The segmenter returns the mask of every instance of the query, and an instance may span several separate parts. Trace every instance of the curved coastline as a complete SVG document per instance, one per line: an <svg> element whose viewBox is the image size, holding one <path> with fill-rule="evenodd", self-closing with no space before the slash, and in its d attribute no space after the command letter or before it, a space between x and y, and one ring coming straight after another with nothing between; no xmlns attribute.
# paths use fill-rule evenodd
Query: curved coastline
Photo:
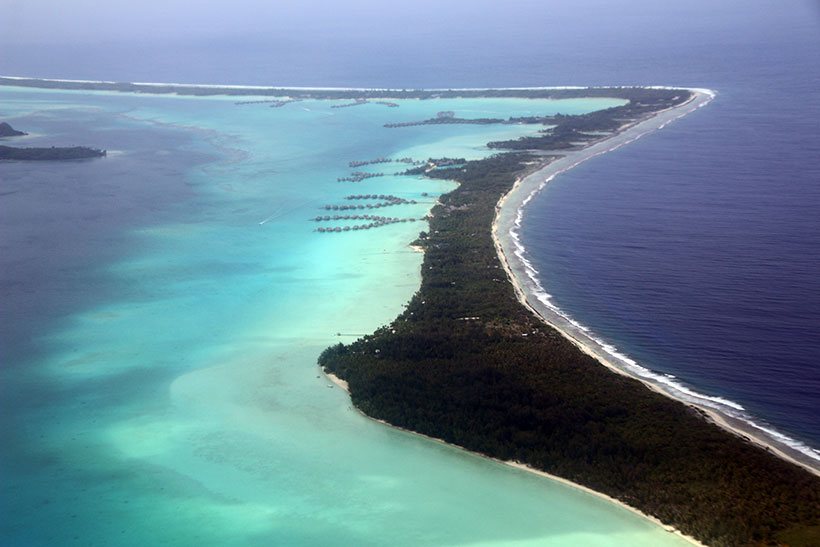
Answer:
<svg viewBox="0 0 820 547"><path fill-rule="evenodd" d="M149 86L156 87L171 86L181 88L223 90L227 92L234 90L257 90L262 91L283 90L316 91L399 91L401 88L355 87L294 86L283 85L279 86L264 85L208 84L196 83L198 84L171 82L129 82L106 80L67 79L20 76L0 75L0 79L12 81L10 85L15 81L32 81L59 84L100 84L109 85L128 84L138 86ZM471 91L494 90L581 90L600 87L614 88L621 87L656 89L686 89L680 86L672 86L656 85L648 86L632 85L618 86L534 86L512 87L464 87L442 88L422 88L426 91ZM711 92L710 90L688 88L693 91Z"/></svg>
<svg viewBox="0 0 820 547"><path fill-rule="evenodd" d="M548 325L552 327L583 351L611 370L638 380L654 391L696 408L708 419L728 431L751 441L771 452L820 476L820 455L816 450L779 432L757 424L738 403L724 398L699 393L667 376L644 367L602 340L563 310L553 304L537 276L538 272L528 260L519 236L524 209L534 196L556 177L589 159L618 149L708 104L717 95L712 90L689 88L694 97L686 103L657 113L581 150L568 152L551 162L518 179L515 185L498 203L492 233L498 255L521 303Z"/></svg>
<svg viewBox="0 0 820 547"><path fill-rule="evenodd" d="M411 435L423 438L429 441L439 443L501 465L514 468L544 478L549 479L599 498L646 519L670 533L674 534L690 544L698 546L705 547L703 543L672 526L664 523L659 519L608 495L562 477L539 470L525 464L515 461L505 461L472 451L447 441L395 425L388 422L368 415L355 406L350 407L363 417L383 425ZM323 374L334 384L350 395L350 390L347 382L324 368L319 367Z"/></svg>
<svg viewBox="0 0 820 547"><path fill-rule="evenodd" d="M752 437L755 441L788 460L808 468L811 472L818 473L815 468L800 461L779 448L776 442L758 438L740 427L732 425L723 414L705 404L701 405L665 390L661 374L656 384L627 367L630 363L620 366L614 360L619 358L614 349L596 340L588 330L549 302L549 297L530 273L524 250L517 238L524 207L540 189L555 177L588 159L619 148L707 104L715 96L709 90L693 90L695 97L683 105L655 114L649 118L620 129L616 135L607 137L579 151L563 152L561 158L545 165L541 163L527 176L518 180L514 188L498 201L492 232L497 253L522 304L580 348L614 371L638 379L650 388L672 398L698 407L714 421L733 433ZM507 465L564 483L612 502L644 517L668 530L676 533L696 545L701 545L696 540L673 529L651 516L608 496L578 484L515 462L507 462L492 458L488 458L500 464ZM703 396L709 401L731 407L731 401ZM437 442L445 441L398 427L403 430ZM644 368L647 373L656 374Z"/></svg>

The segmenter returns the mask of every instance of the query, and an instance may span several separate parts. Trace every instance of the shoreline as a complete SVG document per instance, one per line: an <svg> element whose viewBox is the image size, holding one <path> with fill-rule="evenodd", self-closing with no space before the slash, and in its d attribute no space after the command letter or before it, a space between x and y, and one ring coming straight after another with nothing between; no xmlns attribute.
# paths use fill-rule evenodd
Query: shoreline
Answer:
<svg viewBox="0 0 820 547"><path fill-rule="evenodd" d="M549 100L559 100L577 98L609 97L623 98L623 94L636 90L665 90L672 91L684 89L694 92L711 93L709 89L689 88L684 86L631 84L578 86L483 87L442 88L430 87L399 88L393 87L336 87L212 84L195 84L164 82L141 82L44 78L0 75L0 88L5 87L23 89L72 91L90 93L96 92L179 97L221 97L264 98L277 97L288 101L308 99L323 100L361 100L365 103L378 101L489 98L507 98ZM594 93L592 97L583 93Z"/></svg>
<svg viewBox="0 0 820 547"><path fill-rule="evenodd" d="M553 328L580 349L614 372L639 380L650 389L699 410L705 418L726 430L759 445L785 460L805 468L815 474L820 474L815 467L790 454L793 450L753 430L745 430L741 419L725 415L717 410L677 396L665 389L660 384L615 363L620 358L610 353L580 325L534 293L528 281L527 262L516 236L523 206L554 177L569 170L590 158L615 150L696 110L710 102L715 95L707 90L690 89L694 94L686 103L664 110L619 128L615 134L602 137L579 150L559 151L560 157L551 161L539 160L526 175L517 179L513 188L499 199L492 225L492 236L495 249L520 302L542 321ZM470 452L494 461L555 480L615 503L646 518L670 531L674 531L694 544L702 545L695 540L665 525L655 518L611 497L578 484L516 462L510 462L488 457L432 437L397 427L402 430ZM347 391L347 383L328 373L333 384ZM590 88L518 88L523 89L594 89ZM501 224L509 221L509 229L503 232Z"/></svg>
<svg viewBox="0 0 820 547"><path fill-rule="evenodd" d="M787 461L820 476L820 461L805 451L788 443L798 443L779 432L770 432L753 423L722 411L723 406L743 412L743 407L731 401L695 392L685 386L672 382L661 374L645 368L625 356L614 354L585 327L548 302L548 294L542 299L532 290L544 291L539 282L533 278L535 271L523 255L525 251L518 238L523 209L535 195L557 176L590 159L618 149L708 104L716 96L711 90L691 89L693 97L684 104L654 114L580 150L567 152L557 159L542 165L516 180L514 187L498 201L492 229L492 235L498 256L521 304L585 353L591 356L610 370L642 382L647 388L698 410L704 418L725 430L755 444Z"/></svg>
<svg viewBox="0 0 820 547"><path fill-rule="evenodd" d="M657 518L608 495L562 477L545 472L516 461L505 461L472 451L441 439L391 424L383 420L371 417L351 403L351 408L364 418L396 430L462 451L472 456L479 457L505 467L509 467L547 479L552 480L569 487L613 504L647 520L693 545L701 547L707 547L702 543L672 526L664 523ZM331 372L320 366L320 370L329 381L350 395L348 383Z"/></svg>
<svg viewBox="0 0 820 547"><path fill-rule="evenodd" d="M507 458L502 457L502 459L488 458L488 460L492 460L494 464L501 464L507 466L514 467L521 472L527 472L542 476L542 477L558 481L570 487L586 492L586 493L615 504L629 511L636 516L639 515L655 524L659 525L669 532L674 533L683 538L690 543L700 545L697 541L667 525L664 524L649 514L644 513L620 501L616 498L611 497L586 487L581 484L573 482L551 474L537 470L516 461L503 461ZM494 204L495 200L499 198L499 193L496 193L493 200L487 202L488 204L488 213L481 218L485 219L482 223L484 230L491 221L494 230L496 219L492 212L492 208ZM532 175L544 168L544 162L547 161L546 158L534 158L539 161L530 161L528 173ZM340 379L332 374L327 374L327 376L330 381L325 383L331 384L332 387L338 387L347 390L348 386L346 381ZM457 448L466 452L471 452L471 455L478 455L484 457L481 454L460 448L457 444L450 444L451 447ZM429 440L441 442L443 444L449 444L434 437L423 435L420 435L427 438L424 440ZM535 480L526 475L519 475L517 476L521 477L521 481L530 481ZM511 192L508 192L502 197L498 207L501 208L501 206ZM503 267L508 267L506 261L506 257L501 254L500 253L499 258L505 266ZM511 277L511 282L515 285L515 281L512 275L512 271L508 269L508 273ZM655 527L645 522L644 521L644 526L650 530ZM340 405L346 401L344 399L337 399L333 397ZM495 252L501 252L498 248L496 250L488 249L488 254ZM521 180L517 180L516 183L515 188L519 188L521 184ZM398 426L397 429L402 429L403 432L414 433ZM506 182L511 183L513 177L509 177ZM625 517L629 517L629 513L625 513L621 512ZM465 458L466 461L476 461L480 463L480 460L470 460ZM543 484L547 489L551 483ZM604 141L605 139L601 138L595 143ZM509 293L509 285L504 289ZM518 311L519 315L523 315L519 307ZM516 304L510 301L511 299L507 298L511 305ZM622 497L620 494L612 494L615 496ZM660 530L655 529L656 533L660 534ZM631 499L628 497L623 497L623 499L627 500ZM605 508L612 506L601 505ZM616 381L618 377L611 377ZM344 397L340 394L337 394L338 397ZM636 121L634 125L636 125L640 122ZM498 243L497 242L494 237L494 243ZM490 243L485 240L482 240L486 243ZM496 275L500 278L500 273ZM318 379L316 383L321 383ZM332 425L333 419L331 419L331 427ZM401 435L398 435L399 439L401 439ZM486 231L483 236L486 237ZM591 498L585 498L591 501ZM670 520L668 518L664 517L666 520ZM499 285L503 285L503 283L499 283ZM349 400L347 400L348 404L350 404ZM374 420L378 422L382 420ZM489 468L491 472L493 468ZM413 249L417 251L419 249ZM535 321L530 321L531 323ZM419 435L419 433L414 434Z"/></svg>
<svg viewBox="0 0 820 547"><path fill-rule="evenodd" d="M303 91L403 91L405 88L377 87L330 87L308 86L215 84L164 82L137 82L121 81L47 78L28 76L20 76L0 75L0 80L35 81L53 83L78 84L99 84L108 85L125 84L137 86L157 87L170 86L182 88L222 90L228 92L232 90L243 91L253 90L264 91L294 90ZM633 88L656 89L687 89L694 92L711 93L711 90L703 88L687 88L683 86L665 85L611 85L609 86L534 86L512 87L479 87L445 88L426 87L422 88L406 88L408 89L428 91L494 91L505 90L516 91L539 90L574 90L597 89L629 89Z"/></svg>

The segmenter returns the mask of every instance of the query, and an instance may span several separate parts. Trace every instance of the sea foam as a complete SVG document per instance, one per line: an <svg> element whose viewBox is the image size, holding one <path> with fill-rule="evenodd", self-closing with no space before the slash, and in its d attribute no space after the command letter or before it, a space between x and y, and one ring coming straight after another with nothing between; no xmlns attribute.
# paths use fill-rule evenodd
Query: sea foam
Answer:
<svg viewBox="0 0 820 547"><path fill-rule="evenodd" d="M657 372L640 364L613 344L605 340L560 307L553 300L553 296L545 289L539 272L528 257L528 253L521 240L520 233L524 217L524 210L536 195L552 180L587 160L616 150L658 129L662 129L688 113L684 112L653 128L648 129L596 153L583 156L576 161L545 178L525 197L517 209L509 235L514 247L513 254L518 260L526 277L525 284L528 295L569 326L572 335L604 356L622 371L651 383L675 398L715 410L728 417L739 420L764 433L772 439L820 463L820 451L815 449L768 426L762 425L751 416L741 404L726 398L702 393L688 386L673 375ZM706 97L694 108L701 109L717 96L713 90L692 88Z"/></svg>

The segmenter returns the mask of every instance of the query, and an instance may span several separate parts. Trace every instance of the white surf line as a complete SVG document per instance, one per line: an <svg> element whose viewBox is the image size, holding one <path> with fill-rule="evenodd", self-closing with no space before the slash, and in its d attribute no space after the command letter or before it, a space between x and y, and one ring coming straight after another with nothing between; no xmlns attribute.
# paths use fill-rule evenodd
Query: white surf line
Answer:
<svg viewBox="0 0 820 547"><path fill-rule="evenodd" d="M671 123L705 106L717 95L713 90L698 88L683 88L706 96L697 105L659 124L602 150L586 155L580 150L581 158L551 174L537 185L517 207L512 225L508 231L514 247L512 254L517 258L528 281L529 293L549 311L576 329L577 333L568 332L549 319L543 318L568 338L584 345L577 337L582 337L606 356L614 359L622 365L614 367L631 376L650 381L670 397L717 411L728 418L738 420L766 434L770 440L785 446L815 461L820 462L820 451L773 429L757 424L739 403L723 398L700 393L684 385L673 376L659 373L642 366L612 345L595 335L590 328L580 323L551 301L551 295L545 290L538 277L539 272L527 258L527 252L520 240L519 232L523 218L523 209L546 185L560 175L588 160L616 150L641 138L645 135L666 127ZM816 473L817 470L784 454L786 458ZM751 435L749 431L738 430L726 423L727 428L737 433ZM648 121L660 114L685 105L662 110L644 121ZM643 122L639 123L623 130L628 131ZM768 446L766 440L757 440ZM603 355L596 358L607 359ZM529 176L538 176L536 172Z"/></svg>
<svg viewBox="0 0 820 547"><path fill-rule="evenodd" d="M691 88L686 86L626 84L600 86L596 85L586 86L552 86L466 87L438 88L434 87L404 88L376 87L328 87L306 86L268 85L211 84L196 84L172 82L140 82L97 80L59 79L34 77L28 76L16 76L0 75L0 78L11 80L26 80L57 83L84 84L131 85L154 87L170 86L195 89L231 90L285 91L289 90L308 91L356 91L379 92L407 92L430 91L436 92L459 91L468 91L472 92L489 91L583 90L588 89L666 89L670 90L683 89L709 94L714 91L704 88ZM76 91L100 91L98 90L72 90Z"/></svg>

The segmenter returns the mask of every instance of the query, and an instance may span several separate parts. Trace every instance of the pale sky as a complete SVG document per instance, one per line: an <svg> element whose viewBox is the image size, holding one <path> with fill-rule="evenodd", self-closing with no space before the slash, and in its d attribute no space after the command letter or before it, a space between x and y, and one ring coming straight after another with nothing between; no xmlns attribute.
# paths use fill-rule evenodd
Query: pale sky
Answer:
<svg viewBox="0 0 820 547"><path fill-rule="evenodd" d="M722 53L728 45L741 50L788 39L810 55L820 36L819 0L344 0L0 0L0 74L60 78L170 81L179 78L201 83L281 83L291 85L379 85L384 82L395 84L399 68L406 85L430 85L445 81L479 86L501 67L520 85L583 83L642 82L657 75L660 66L688 81L701 81L700 68L722 66L731 71L731 61ZM598 79L588 79L593 65ZM510 74L510 65L518 66L516 75ZM629 71L618 65L628 59ZM688 55L675 54L684 47Z"/></svg>
<svg viewBox="0 0 820 547"><path fill-rule="evenodd" d="M606 31L604 22L607 14L634 17L636 23L662 17L673 23L676 17L693 17L692 2L670 2L651 0L401 0L386 1L364 0L59 0L0 0L0 43L82 43L146 39L172 41L176 39L233 38L274 33L278 30L302 28L307 32L331 29L337 31L346 29L401 36L404 29L414 28L415 34L424 27L440 31L448 28L457 33L460 25L467 24L474 29L514 31L522 27L528 30L535 21L547 31L564 29L570 24L577 33ZM756 19L764 12L801 7L808 10L818 5L817 0L716 0L708 3L710 13L703 19L706 25L723 11L737 18L737 3L749 5L749 18Z"/></svg>
<svg viewBox="0 0 820 547"><path fill-rule="evenodd" d="M71 41L83 42L103 40L118 40L128 37L171 39L174 33L189 38L228 36L274 32L278 29L292 29L295 25L313 31L329 27L377 30L393 24L413 25L440 24L442 17L449 17L466 7L470 11L477 11L494 19L509 12L502 3L484 0L437 2L429 0L416 0L412 2L381 2L370 0L337 1L319 0L233 0L227 1L197 0L0 0L2 7L0 40L39 43ZM539 1L518 1L523 6L537 8Z"/></svg>

